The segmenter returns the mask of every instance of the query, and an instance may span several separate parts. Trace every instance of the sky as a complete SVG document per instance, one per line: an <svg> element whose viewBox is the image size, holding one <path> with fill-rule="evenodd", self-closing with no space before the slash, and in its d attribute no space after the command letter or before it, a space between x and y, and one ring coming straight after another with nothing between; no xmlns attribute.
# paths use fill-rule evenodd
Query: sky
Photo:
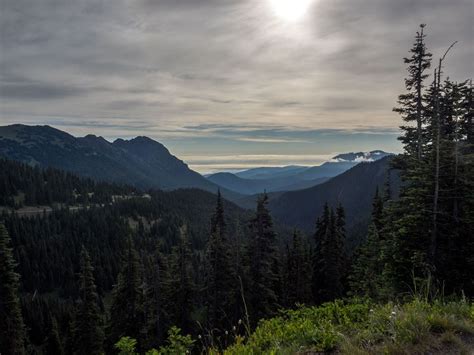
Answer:
<svg viewBox="0 0 474 355"><path fill-rule="evenodd" d="M459 41L446 60L446 73L453 80L472 78L474 70L474 2L470 0L77 0L0 0L0 125L19 123L38 125L48 124L77 136L89 134L101 135L109 140L146 135L166 145L172 153L200 172L240 169L257 166L317 165L338 153L379 149L394 152L402 150L397 138L401 119L392 111L398 95L403 92L406 73L403 57L407 56L419 24L426 23L428 48L437 59L453 41Z"/></svg>

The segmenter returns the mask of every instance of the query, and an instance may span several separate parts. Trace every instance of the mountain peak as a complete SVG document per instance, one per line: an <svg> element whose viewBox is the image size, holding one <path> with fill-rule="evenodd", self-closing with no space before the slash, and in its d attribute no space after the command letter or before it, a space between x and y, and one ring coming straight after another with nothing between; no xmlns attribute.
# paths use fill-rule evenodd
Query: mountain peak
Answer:
<svg viewBox="0 0 474 355"><path fill-rule="evenodd" d="M386 156L393 155L390 153L388 153L381 150L373 150L375 151L363 152L353 152L340 154L332 158L330 162L349 162L353 163L368 162L372 162L380 159Z"/></svg>

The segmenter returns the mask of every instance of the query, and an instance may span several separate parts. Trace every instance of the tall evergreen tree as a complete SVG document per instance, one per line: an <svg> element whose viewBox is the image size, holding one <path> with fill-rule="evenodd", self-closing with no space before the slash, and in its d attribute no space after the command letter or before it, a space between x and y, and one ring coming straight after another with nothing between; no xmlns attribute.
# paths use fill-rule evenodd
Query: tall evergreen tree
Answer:
<svg viewBox="0 0 474 355"><path fill-rule="evenodd" d="M379 193L379 190L377 186L372 205L372 212L371 223L368 230L367 238L361 246L356 250L351 273L349 277L350 286L352 294L367 296L373 299L379 298L381 291L380 289L382 281L383 268L381 251L383 246L382 233L384 218L384 209L383 200Z"/></svg>
<svg viewBox="0 0 474 355"><path fill-rule="evenodd" d="M144 306L144 312L146 328L146 348L158 348L164 339L165 329L168 319L167 313L165 309L165 297L167 265L166 257L161 251L161 244L156 249L155 253L149 256L145 265L145 278L146 282Z"/></svg>
<svg viewBox="0 0 474 355"><path fill-rule="evenodd" d="M169 313L171 324L176 325L185 332L191 332L191 314L193 310L193 302L195 291L195 286L192 277L191 253L188 240L187 231L187 226L185 225L180 228L180 234L178 243L173 249L170 258L168 269L166 284L166 288L167 308Z"/></svg>
<svg viewBox="0 0 474 355"><path fill-rule="evenodd" d="M325 249L326 239L330 222L330 210L327 201L324 206L322 216L317 217L315 234L314 235L314 246L315 244L313 259L312 286L312 291L315 303L321 303L322 299L321 293L325 286L324 277L325 279L325 269L326 265L324 253Z"/></svg>
<svg viewBox="0 0 474 355"><path fill-rule="evenodd" d="M399 96L399 107L394 109L408 125L402 126L403 135L399 138L404 146L404 153L393 160L393 167L399 170L404 183L401 188L399 200L391 209L393 223L390 228L393 233L387 246L387 263L387 267L384 272L397 292L407 291L411 284L412 277L425 277L430 271L428 260L428 253L430 236L432 192L431 169L429 158L431 151L430 133L428 128L430 116L430 98L426 96L424 91L425 79L429 76L425 72L431 67L431 54L426 50L424 30L425 25L420 25L420 30L416 36L415 43L411 49L412 57L404 59L407 66L408 76L405 80L406 93Z"/></svg>
<svg viewBox="0 0 474 355"><path fill-rule="evenodd" d="M313 287L315 302L319 303L332 300L343 296L345 289L344 284L348 266L345 248L345 214L342 206L338 206L336 212L325 203L323 216L318 219L315 236L315 241L316 245L314 258Z"/></svg>
<svg viewBox="0 0 474 355"><path fill-rule="evenodd" d="M224 327L231 325L232 308L234 292L233 291L237 284L231 262L230 248L227 239L223 205L220 191L218 191L217 202L216 208L211 220L210 236L206 246L205 300L207 311L207 319L209 328L224 331Z"/></svg>
<svg viewBox="0 0 474 355"><path fill-rule="evenodd" d="M404 121L408 123L415 122L415 127L411 126L406 126L402 127L406 134L401 139L408 153L420 160L423 155L424 138L423 135L423 125L425 124L424 109L424 100L423 96L424 80L428 76L425 72L431 67L431 54L427 51L425 43L424 24L422 24L419 31L416 33L415 42L411 50L411 57L403 59L408 66L409 77L405 79L406 93L399 96L399 107L393 110L402 115Z"/></svg>
<svg viewBox="0 0 474 355"><path fill-rule="evenodd" d="M383 249L384 263L384 273L387 285L395 293L409 291L414 277L416 282L432 275L443 287L445 292L473 290L473 282L461 282L465 277L464 271L472 272L473 264L463 251L472 255L471 238L466 238L466 232L472 235L472 203L472 157L467 149L472 132L465 130L473 116L469 111L469 93L464 84L458 84L442 79L444 61L453 43L440 59L434 73L433 84L423 92L422 127L422 151L421 158L414 146L418 146L417 136L413 134L415 127L403 127L404 133L400 139L404 144L404 154L394 160L403 180L399 200L390 204L390 210L387 214L387 231ZM425 57L424 65L416 67L409 63L409 78L405 81L411 85L416 77L420 83L426 78L422 68L428 68L430 57L423 46L417 45L417 59ZM410 122L407 118L414 117L415 97L413 93L413 86L407 85L408 94L401 96L399 112L404 120ZM462 275L458 280L453 275Z"/></svg>
<svg viewBox="0 0 474 355"><path fill-rule="evenodd" d="M273 229L273 223L268 208L268 197L265 192L257 201L256 215L250 222L250 237L247 249L248 271L248 283L246 292L250 315L254 324L260 319L267 317L273 314L276 310L278 302L278 297L275 291L278 287L278 283L279 279L277 274L278 268L278 258L276 242L276 235Z"/></svg>
<svg viewBox="0 0 474 355"><path fill-rule="evenodd" d="M284 305L288 307L292 307L299 303L309 303L312 301L311 284L312 277L311 256L310 249L308 244L301 235L301 233L295 230L293 236L291 245L287 245L286 260L286 265L284 275Z"/></svg>
<svg viewBox="0 0 474 355"><path fill-rule="evenodd" d="M16 264L13 255L12 249L10 246L10 238L4 225L0 223L0 353L10 355L25 354L25 328L21 312L18 292L19 286L19 276L15 271Z"/></svg>
<svg viewBox="0 0 474 355"><path fill-rule="evenodd" d="M113 297L110 312L110 317L108 329L108 346L112 349L113 345L123 336L129 336L138 340L140 346L143 340L145 326L144 321L143 306L142 271L138 255L133 245L132 237L128 237L127 242L127 247L121 271L118 276L117 283L113 290Z"/></svg>
<svg viewBox="0 0 474 355"><path fill-rule="evenodd" d="M79 294L80 298L76 310L74 321L74 328L73 332L74 340L74 354L103 354L104 333L103 328L103 321L99 305L99 297L96 290L95 280L93 275L94 269L92 265L90 257L86 249L82 246L80 260Z"/></svg>

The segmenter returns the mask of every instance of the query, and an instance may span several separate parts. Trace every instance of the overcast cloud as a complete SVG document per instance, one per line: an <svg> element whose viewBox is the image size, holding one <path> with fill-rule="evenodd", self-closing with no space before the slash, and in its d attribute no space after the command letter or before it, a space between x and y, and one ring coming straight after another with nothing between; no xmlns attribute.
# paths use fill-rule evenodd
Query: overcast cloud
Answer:
<svg viewBox="0 0 474 355"><path fill-rule="evenodd" d="M276 16L267 0L0 0L0 123L49 124L77 135L92 133L111 139L147 135L164 143L174 153L201 171L243 167L254 164L320 163L317 158L350 150L382 149L396 151L400 149L396 137L400 120L391 110L403 86L405 70L402 58L407 55L419 23L427 23L428 45L435 58L454 40L460 41L447 60L447 72L454 81L473 77L474 35L474 6L471 0L314 0L308 13L301 21L287 22Z"/></svg>

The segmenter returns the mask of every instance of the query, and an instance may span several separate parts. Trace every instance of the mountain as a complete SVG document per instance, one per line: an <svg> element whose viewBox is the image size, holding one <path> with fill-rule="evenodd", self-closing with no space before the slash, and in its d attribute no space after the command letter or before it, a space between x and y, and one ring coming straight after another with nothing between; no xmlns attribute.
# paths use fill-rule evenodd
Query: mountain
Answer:
<svg viewBox="0 0 474 355"><path fill-rule="evenodd" d="M241 178L248 179L265 179L280 178L285 177L292 176L309 168L305 166L285 166L283 167L262 167L254 168L235 173L235 175Z"/></svg>
<svg viewBox="0 0 474 355"><path fill-rule="evenodd" d="M316 218L322 214L324 203L328 202L331 207L341 203L346 211L347 230L351 232L353 238L359 237L366 228L370 217L372 200L377 186L382 192L387 179L389 170L390 172L390 185L395 197L400 185L400 180L397 172L389 169L391 157L385 157L374 162L358 164L349 170L323 183L308 189L287 192L270 197L270 206L273 216L281 222L301 229L310 233L314 232Z"/></svg>
<svg viewBox="0 0 474 355"><path fill-rule="evenodd" d="M295 180L293 176L265 179L255 178L251 179L243 178L231 173L217 173L207 177L208 180L224 188L246 195L251 195L261 193L265 191L269 192L280 191L291 191L314 186L327 180L329 178L319 178L311 180L299 181L301 180Z"/></svg>
<svg viewBox="0 0 474 355"><path fill-rule="evenodd" d="M236 173L219 173L208 175L206 179L226 189L234 191L240 194L249 195L261 193L266 190L268 192L300 190L318 185L348 170L361 162L369 162L381 159L392 154L378 150L369 152L346 153L338 155L319 166L310 167L298 166L274 167L263 167L251 169Z"/></svg>
<svg viewBox="0 0 474 355"><path fill-rule="evenodd" d="M165 146L147 137L139 137L129 140L118 139L112 143L101 137L90 135L79 138L49 126L10 125L0 127L0 156L34 165L58 168L100 181L108 181L131 185L141 189L156 188L167 190L182 188L197 188L216 193L218 186L191 169L182 161L171 154ZM223 189L222 194L228 198L234 198L239 195Z"/></svg>
<svg viewBox="0 0 474 355"><path fill-rule="evenodd" d="M330 161L326 162L319 166L311 167L297 174L296 178L303 180L310 180L323 177L334 177L344 172L362 162L372 162L393 154L378 150L374 151L366 152L355 152L339 154L331 159Z"/></svg>

